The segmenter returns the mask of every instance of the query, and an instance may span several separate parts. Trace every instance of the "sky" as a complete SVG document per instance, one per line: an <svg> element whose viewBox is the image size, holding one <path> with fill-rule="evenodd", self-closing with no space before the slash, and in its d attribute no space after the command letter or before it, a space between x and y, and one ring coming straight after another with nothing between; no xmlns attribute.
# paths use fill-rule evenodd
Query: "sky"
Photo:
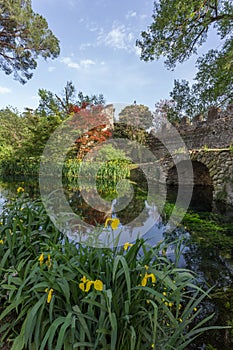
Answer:
<svg viewBox="0 0 233 350"><path fill-rule="evenodd" d="M43 88L60 95L67 81L72 81L77 91L81 91L86 95L103 94L107 103L121 103L132 104L136 100L137 104L144 104L154 111L154 105L161 99L169 98L169 93L173 87L174 79L185 79L191 82L195 74L195 62L197 57L193 56L189 61L177 66L174 71L167 70L163 63L163 59L146 63L140 60L140 53L135 44L136 40L140 38L141 31L146 30L152 21L153 6L154 0L32 0L32 7L34 11L45 17L50 28L59 40L61 51L59 57L53 60L49 59L45 61L39 58L37 68L33 72L33 77L23 86L12 75L8 76L0 70L0 109L9 106L15 107L22 113L25 107L34 109L39 105L38 90ZM202 52L212 46L216 41L216 37L210 35L207 44L202 48Z"/></svg>

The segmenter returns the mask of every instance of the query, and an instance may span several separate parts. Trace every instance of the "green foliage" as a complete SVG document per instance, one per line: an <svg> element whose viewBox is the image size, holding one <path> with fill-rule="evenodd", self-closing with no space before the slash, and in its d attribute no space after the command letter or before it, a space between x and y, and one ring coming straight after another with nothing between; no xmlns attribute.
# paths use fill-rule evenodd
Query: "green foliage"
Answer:
<svg viewBox="0 0 233 350"><path fill-rule="evenodd" d="M0 160L10 156L16 148L20 148L22 144L24 137L28 130L26 118L20 117L18 111L10 107L5 108L0 110Z"/></svg>
<svg viewBox="0 0 233 350"><path fill-rule="evenodd" d="M138 143L139 144L146 145L148 138L148 134L145 130L141 128L137 128L131 125L123 123L117 123L115 124L114 125L113 134L113 138L125 138ZM131 151L129 146L129 149L125 150L126 155L127 154L131 154Z"/></svg>
<svg viewBox="0 0 233 350"><path fill-rule="evenodd" d="M156 118L158 119L155 119L154 124L158 126L165 124L166 124L167 119L170 123L174 124L175 123L179 123L180 121L179 109L177 105L174 100L160 100L159 102L155 104L155 108Z"/></svg>
<svg viewBox="0 0 233 350"><path fill-rule="evenodd" d="M28 348L36 350L51 349L94 349L135 350L155 348L163 350L174 349L183 350L201 333L215 326L205 326L212 319L213 315L202 316L202 304L208 294L198 287L196 279L190 271L177 268L166 256L167 245L164 241L154 248L139 239L134 244L112 249L98 249L76 244L61 235L51 223L41 203L37 201L30 204L22 193L19 198L10 203L1 216L0 232L1 236L0 253L2 257L0 268L1 281L0 286L0 296L2 301L0 334L2 334L1 342L8 340L12 344L11 349L22 350ZM91 281L92 287L87 287L87 280ZM97 286L93 281L98 281Z"/></svg>
<svg viewBox="0 0 233 350"><path fill-rule="evenodd" d="M40 117L28 111L21 115L8 107L0 111L0 157L1 155L0 168L1 174L8 175L17 175L21 174L28 175L34 175L38 174L40 158L46 143L51 134L61 122L61 118L58 116L54 116L49 118L42 116Z"/></svg>
<svg viewBox="0 0 233 350"><path fill-rule="evenodd" d="M63 169L63 173L65 181L70 183L75 184L75 179L77 179L76 188L79 184L79 177L81 171L81 177L85 179L85 184L86 188L91 190L93 186L93 176L95 180L98 192L106 197L116 195L117 191L116 186L119 180L125 179L129 179L130 175L131 164L128 160L123 157L120 158L116 157L115 159L109 154L109 160L104 162L100 161L83 162L78 160L74 160L70 159L65 162ZM123 155L123 152L118 152L114 155Z"/></svg>
<svg viewBox="0 0 233 350"><path fill-rule="evenodd" d="M194 93L193 88L189 86L189 82L185 80L174 80L174 86L172 91L170 95L174 102L174 110L180 115L184 114L189 117L191 118L198 114L202 113L206 110L207 106L199 101L198 102L197 94L194 95Z"/></svg>
<svg viewBox="0 0 233 350"><path fill-rule="evenodd" d="M15 78L21 82L19 83L24 83L33 76L31 72L37 65L36 59L40 56L46 59L50 57L54 58L58 56L60 51L58 39L56 38L48 27L47 21L40 15L33 12L31 5L31 0L0 0L0 25L1 29L0 44L0 68L8 75L13 73Z"/></svg>
<svg viewBox="0 0 233 350"><path fill-rule="evenodd" d="M50 116L59 115L63 119L67 118L70 114L70 110L71 106L75 105L76 106L81 107L83 103L94 105L104 105L105 102L102 94L96 95L86 96L80 91L77 93L74 85L72 81L68 81L62 92L60 96L52 92L45 89L39 89L38 94L40 98L39 105L36 111L38 115L46 116L48 119Z"/></svg>
<svg viewBox="0 0 233 350"><path fill-rule="evenodd" d="M159 58L161 55L167 57L166 65L173 68L176 62L182 62L188 58L197 51L197 47L203 44L207 38L207 33L213 23L222 39L226 38L231 32L231 28L233 12L231 1L226 0L217 2L212 0L207 2L203 0L184 1L176 0L161 0L154 2L153 22L149 27L147 32L141 32L142 39L137 41L137 44L142 50L141 58L147 61L155 58Z"/></svg>
<svg viewBox="0 0 233 350"><path fill-rule="evenodd" d="M148 28L148 30L141 33L141 40L137 40L137 45L141 50L141 58L146 61L157 59L162 56L166 57L165 64L168 68L174 68L177 62L181 63L188 59L193 54L197 53L197 49L207 40L209 30L213 27L215 28L222 41L222 46L220 50L211 50L205 55L197 60L197 64L198 72L195 78L196 82L190 91L187 87L187 83L181 82L179 88L186 88L180 94L180 99L184 99L183 109L188 113L190 109L197 108L200 103L203 108L212 104L221 104L232 101L233 74L232 47L233 43L232 36L233 7L232 2L228 0L216 1L212 0L208 1L202 0L185 1L177 0L162 0L154 2L153 22ZM177 88L175 85L173 96L177 93ZM194 102L189 96L190 92Z"/></svg>
<svg viewBox="0 0 233 350"><path fill-rule="evenodd" d="M88 99L94 104L104 103L103 95L87 97L80 92L76 101L76 91L72 82L67 82L61 97L43 89L39 90L40 101L39 106L36 111L28 109L21 115L15 110L9 107L0 110L0 173L6 175L38 175L40 159L47 141L56 128L61 124L63 120L71 114L69 110L73 103L80 105Z"/></svg>
<svg viewBox="0 0 233 350"><path fill-rule="evenodd" d="M118 160L129 160L126 156L125 152L124 150L115 148L112 144L106 144L102 146L101 147L99 151L98 149L98 153L96 159L98 161L104 160L104 161L120 159Z"/></svg>

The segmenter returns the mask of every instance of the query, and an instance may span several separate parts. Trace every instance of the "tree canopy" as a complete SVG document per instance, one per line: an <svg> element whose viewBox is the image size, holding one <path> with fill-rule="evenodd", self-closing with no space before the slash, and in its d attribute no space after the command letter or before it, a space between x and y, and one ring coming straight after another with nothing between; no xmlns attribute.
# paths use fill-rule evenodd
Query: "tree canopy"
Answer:
<svg viewBox="0 0 233 350"><path fill-rule="evenodd" d="M231 102L233 98L233 10L232 1L224 0L162 0L154 2L153 22L148 28L148 30L141 33L141 40L137 40L137 45L141 50L141 59L145 61L150 61L160 58L161 56L165 57L165 65L169 68L174 68L177 63L181 63L188 59L192 54L197 53L197 49L206 41L210 30L215 29L221 40L222 45L220 49L214 48L198 59L196 64L198 72L195 78L196 82L192 88L192 92L196 97L198 103L202 102L203 107L212 104L221 104L226 101Z"/></svg>
<svg viewBox="0 0 233 350"><path fill-rule="evenodd" d="M31 5L31 0L0 0L0 68L8 75L13 73L16 80L20 81L20 83L24 83L32 77L32 72L37 66L37 58L40 56L45 59L50 58L56 58L60 52L58 39L57 39L49 28L46 19L40 15L33 12Z"/></svg>
<svg viewBox="0 0 233 350"><path fill-rule="evenodd" d="M64 119L69 116L72 111L75 112L75 107L81 107L84 105L99 105L103 106L105 102L103 94L95 95L85 95L80 90L77 94L74 84L70 81L68 81L62 92L60 96L48 90L44 89L39 89L38 94L40 98L39 105L36 111L37 114L49 117L57 115Z"/></svg>
<svg viewBox="0 0 233 350"><path fill-rule="evenodd" d="M135 105L130 105L125 107L119 114L119 122L122 123L129 124L135 127L143 128L147 129L147 128L151 127L153 118L152 114L148 107L144 105L140 104L141 105L133 104Z"/></svg>

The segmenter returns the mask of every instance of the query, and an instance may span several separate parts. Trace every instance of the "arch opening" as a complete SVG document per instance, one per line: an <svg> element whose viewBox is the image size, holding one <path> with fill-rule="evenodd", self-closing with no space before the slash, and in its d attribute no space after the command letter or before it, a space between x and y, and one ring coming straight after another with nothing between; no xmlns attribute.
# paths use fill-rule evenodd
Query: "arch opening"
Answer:
<svg viewBox="0 0 233 350"><path fill-rule="evenodd" d="M198 161L192 161L193 171L193 179L188 179L185 175L185 169L187 165L186 161L180 161L179 166L183 171L184 176L178 179L177 169L175 165L171 168L169 170L167 174L166 184L167 186L167 194L168 200L172 200L173 203L176 199L177 192L179 186L183 186L182 187L185 199L185 187L189 186L193 183L193 190L191 202L189 208L194 210L203 211L212 211L213 193L213 181L210 175L208 167L204 164Z"/></svg>

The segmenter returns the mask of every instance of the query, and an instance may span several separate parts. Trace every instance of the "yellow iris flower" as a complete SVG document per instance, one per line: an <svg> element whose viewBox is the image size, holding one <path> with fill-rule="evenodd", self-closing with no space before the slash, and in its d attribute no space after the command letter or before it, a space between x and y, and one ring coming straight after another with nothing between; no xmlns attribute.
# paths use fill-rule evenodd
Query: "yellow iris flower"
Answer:
<svg viewBox="0 0 233 350"><path fill-rule="evenodd" d="M153 273L149 274L148 275L147 271L141 282L141 286L144 286L144 288L147 284L147 280L150 279L151 279L153 286L156 282L156 278L154 274Z"/></svg>
<svg viewBox="0 0 233 350"><path fill-rule="evenodd" d="M39 258L38 261L39 259L40 265L41 267L44 261L44 254L42 253Z"/></svg>
<svg viewBox="0 0 233 350"><path fill-rule="evenodd" d="M124 250L126 251L129 247L133 246L133 244L128 242L127 241L124 245Z"/></svg>
<svg viewBox="0 0 233 350"><path fill-rule="evenodd" d="M18 194L24 192L24 188L23 187L19 187L18 186L17 191Z"/></svg>
<svg viewBox="0 0 233 350"><path fill-rule="evenodd" d="M47 303L50 303L52 298L52 295L54 290L51 288L50 289L46 288L45 291L48 295L47 296Z"/></svg>
<svg viewBox="0 0 233 350"><path fill-rule="evenodd" d="M98 279L96 280L90 280L85 276L84 275L81 279L81 282L79 284L79 288L84 292L89 292L91 288L92 284L93 285L95 290L100 291L104 290L103 289L103 283L102 281Z"/></svg>
<svg viewBox="0 0 233 350"><path fill-rule="evenodd" d="M100 280L95 280L94 282L94 286L95 290L100 291L104 290L103 289L103 282Z"/></svg>
<svg viewBox="0 0 233 350"><path fill-rule="evenodd" d="M120 223L120 220L117 218L107 218L105 222L105 225L103 226L107 227L108 223L111 222L111 223L110 225L113 230L116 230L118 227Z"/></svg>

